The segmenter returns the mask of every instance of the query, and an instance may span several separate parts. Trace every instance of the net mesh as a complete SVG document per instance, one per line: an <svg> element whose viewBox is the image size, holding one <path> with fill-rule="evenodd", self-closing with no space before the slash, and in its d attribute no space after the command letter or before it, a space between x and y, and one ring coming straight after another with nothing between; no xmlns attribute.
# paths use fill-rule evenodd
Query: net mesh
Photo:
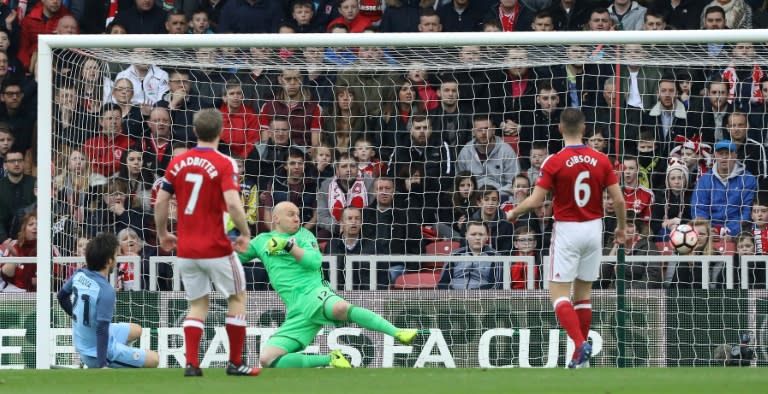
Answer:
<svg viewBox="0 0 768 394"><path fill-rule="evenodd" d="M547 365L544 350L554 334L564 358L564 333L549 334L556 326L542 280L551 241L551 202L512 225L498 218L529 194L543 159L563 146L557 126L563 108L580 108L587 119L586 143L610 155L622 172L628 206L636 213L637 237L629 255L674 255L666 237L675 224L701 216L714 219L696 229L710 235L697 252L734 258L738 240L751 238L751 253L763 254L764 219L749 216L753 201L768 175L763 137L768 85L762 83L768 52L762 44L732 43L721 45L533 45L396 48L328 48L58 49L54 51L53 172L53 241L63 257L82 255L79 243L103 230L119 234L122 254L142 256L140 276L128 265L120 267L118 288L160 289L161 293L122 294L117 319L143 322L146 328L178 327L187 304L173 290L182 290L169 262L150 264L149 257L173 254L158 248L153 220L154 194L170 157L194 145L191 117L200 108L220 108L225 117L222 151L240 160L242 191L253 233L269 230L270 207L283 199L296 202L308 227L317 234L327 255L446 255L465 245L466 221L479 220L490 224L489 246L502 255L534 256L534 265L512 262L509 274L493 263L398 262L396 256L373 272L362 262L323 267L341 289L351 287L361 293L346 293L350 300L384 310L395 306L402 309L386 315L398 323L441 329L458 366L480 366L483 332L512 328L491 339L490 365L520 364L515 344L526 334L538 349L529 353L531 366ZM765 288L765 262L754 263L728 283L725 268L740 267L737 258L732 265L714 261L703 273L700 263L631 262L627 264L629 364L637 366L712 365L715 345L738 341L738 331L752 329L754 339L764 330L754 318L755 293L724 288ZM728 138L744 140L743 166L754 175L754 184L744 185L735 200L722 201L698 183L714 164L715 142ZM615 275L614 264L606 261L601 269L594 330L603 338L603 353L593 365L613 365L616 355L613 325ZM260 293L250 298L260 312L248 317L249 326L274 327L269 308L280 309L276 298ZM247 263L248 291L269 290L263 265ZM361 339L355 347L373 352L367 365L383 366L378 347L383 339ZM479 157L473 143L487 127L498 148ZM607 201L604 228L605 255L612 255L613 206ZM431 292L435 289L498 289L504 287L521 291L509 301L510 293L478 291ZM299 152L298 172L291 173L292 152ZM344 176L345 153L352 156L352 170ZM54 285L61 284L68 271L55 271ZM349 176L349 184L334 186L333 177ZM362 208L356 218L343 208L349 205ZM376 205L390 196L392 211ZM720 220L721 206L727 206L728 220ZM685 180L669 181L676 169ZM259 349L253 341L250 357Z"/></svg>

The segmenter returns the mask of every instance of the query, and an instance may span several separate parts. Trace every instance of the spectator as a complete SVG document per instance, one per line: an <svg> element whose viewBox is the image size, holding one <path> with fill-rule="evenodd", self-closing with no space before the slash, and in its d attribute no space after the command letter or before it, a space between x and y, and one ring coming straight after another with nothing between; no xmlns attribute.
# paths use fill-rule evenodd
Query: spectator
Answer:
<svg viewBox="0 0 768 394"><path fill-rule="evenodd" d="M372 192L373 178L358 174L354 159L347 154L340 154L335 163L336 175L332 178L326 180L320 185L317 198L318 237L327 239L339 234L340 229L339 225L343 209L349 207L364 208L369 204Z"/></svg>
<svg viewBox="0 0 768 394"><path fill-rule="evenodd" d="M120 107L122 115L121 118L121 131L134 140L144 138L147 134L144 121L145 115L149 115L150 106L146 104L141 104L137 105L133 103L134 89L132 82L127 78L122 77L116 80L111 92L112 101Z"/></svg>
<svg viewBox="0 0 768 394"><path fill-rule="evenodd" d="M311 100L309 90L303 87L301 71L291 66L283 68L282 73L277 77L282 89L276 93L275 99L264 104L259 112L259 122L263 130L268 123L269 119L277 114L288 117L291 128L291 140L292 144L305 147L316 146L320 144L321 128L321 116L322 112L320 106Z"/></svg>
<svg viewBox="0 0 768 394"><path fill-rule="evenodd" d="M554 24L554 30L559 31L567 31L582 30L584 25L590 17L590 10L589 6L585 6L585 2L577 0L553 0L551 6L544 10L553 16Z"/></svg>
<svg viewBox="0 0 768 394"><path fill-rule="evenodd" d="M668 155L671 148L671 144L677 136L688 136L693 133L688 131L689 125L689 115L685 108L684 104L678 98L677 86L672 76L667 75L659 79L657 94L658 100L652 108L647 112L646 120L641 122L655 128L656 132L656 140L659 145L659 154L664 156Z"/></svg>
<svg viewBox="0 0 768 394"><path fill-rule="evenodd" d="M651 207L654 203L654 197L653 192L640 184L639 179L639 165L637 157L628 156L624 156L623 162L624 198L628 209L632 210L638 215L644 226L648 224L651 217Z"/></svg>
<svg viewBox="0 0 768 394"><path fill-rule="evenodd" d="M643 21L642 30L650 31L667 30L668 24L668 14L665 13L657 9L648 9L643 17Z"/></svg>
<svg viewBox="0 0 768 394"><path fill-rule="evenodd" d="M130 227L143 239L147 239L146 235L150 230L150 216L145 212L141 210L140 200L128 195L128 186L127 181L115 177L110 179L97 193L92 200L89 208L86 212L86 235L92 237L101 232L117 233L122 229Z"/></svg>
<svg viewBox="0 0 768 394"><path fill-rule="evenodd" d="M275 175L268 184L263 195L264 216L263 220L268 229L272 231L272 208L277 204L284 201L289 201L295 204L299 209L302 226L309 230L313 231L317 223L317 184L311 176L311 172L305 160L305 153L295 148L290 148L285 163L277 170Z"/></svg>
<svg viewBox="0 0 768 394"><path fill-rule="evenodd" d="M537 248L539 236L537 235L536 231L527 226L522 226L515 229L513 245L514 245L514 256L529 256L534 257L533 275L534 289L541 288L541 260ZM529 267L527 262L523 261L511 263L511 288L522 290L528 288L527 284L529 276Z"/></svg>
<svg viewBox="0 0 768 394"><path fill-rule="evenodd" d="M78 99L75 87L63 85L56 88L55 95L53 113L53 129L54 143L57 146L69 145L70 146L81 146L84 141L91 136L83 131L82 117L81 113L82 109L78 107Z"/></svg>
<svg viewBox="0 0 768 394"><path fill-rule="evenodd" d="M36 124L36 112L31 103L25 103L24 98L24 93L20 83L13 81L5 81L2 85L2 95L0 107L0 121L5 122L9 125L12 133L14 134L15 144L17 148L25 152L37 144L34 140Z"/></svg>
<svg viewBox="0 0 768 394"><path fill-rule="evenodd" d="M727 23L725 10L721 7L717 5L713 5L705 8L702 14L701 29L704 30L723 30L728 28L726 24ZM706 45L706 49L709 56L714 57L724 57L728 55L724 44L720 43L710 43Z"/></svg>
<svg viewBox="0 0 768 394"><path fill-rule="evenodd" d="M699 0L681 0L679 1L665 1L656 5L660 11L669 16L667 22L674 28L678 30L698 30L701 26L701 14L706 3Z"/></svg>
<svg viewBox="0 0 768 394"><path fill-rule="evenodd" d="M194 50L196 60L204 66L190 69L190 79L194 84L194 88L200 97L201 102L204 101L207 103L206 107L217 107L221 105L225 86L230 77L231 70L227 70L223 68L216 68L211 66L221 61L221 57L239 58L243 55L239 54L240 49L232 48L221 49L208 47L209 48L202 47Z"/></svg>
<svg viewBox="0 0 768 394"><path fill-rule="evenodd" d="M754 237L754 254L759 255L768 255L768 195L762 190L759 194L758 192L753 200L751 214L751 221L742 227L749 227L749 230Z"/></svg>
<svg viewBox="0 0 768 394"><path fill-rule="evenodd" d="M92 172L91 167L83 153L77 149L65 149L60 156L66 161L62 164L60 173L54 176L53 191L54 203L53 207L54 215L59 218L54 227L62 228L60 232L55 233L53 242L67 255L73 250L77 240L77 235L82 232L82 228L85 222L85 215L94 189L106 183L107 179L103 175Z"/></svg>
<svg viewBox="0 0 768 394"><path fill-rule="evenodd" d="M749 219L752 201L757 190L757 183L755 177L745 168L743 163L738 160L737 145L729 140L723 140L715 144L715 164L712 170L706 173L698 182L691 201L694 217L711 221L716 235L728 237L735 236L740 230L740 223Z"/></svg>
<svg viewBox="0 0 768 394"><path fill-rule="evenodd" d="M484 186L480 186L473 196L475 203L479 209L468 219L471 221L481 221L487 223L490 230L489 234L490 238L490 245L498 252L505 255L509 254L513 248L513 241L514 229L513 225L506 220L506 216L500 207L500 200L499 191L489 184Z"/></svg>
<svg viewBox="0 0 768 394"><path fill-rule="evenodd" d="M400 32L405 33L418 31L420 10L433 5L433 1L427 0L386 0L386 8L383 13L379 28L381 32Z"/></svg>
<svg viewBox="0 0 768 394"><path fill-rule="evenodd" d="M151 171L158 177L163 176L171 157L171 142L172 138L171 131L171 119L168 110L163 107L154 107L150 113L147 124L150 131L149 135L145 138L141 140L141 147L144 153L143 166Z"/></svg>
<svg viewBox="0 0 768 394"><path fill-rule="evenodd" d="M475 113L491 113L491 102L496 103L496 97L492 102L491 86L496 80L500 80L503 72L499 71L495 72L489 72L479 67L483 63L481 46L473 45L459 47L456 63L461 67L450 74L457 82L459 91L458 92L459 101L458 105L461 112L470 116ZM439 130L437 125L435 125L436 130Z"/></svg>
<svg viewBox="0 0 768 394"><path fill-rule="evenodd" d="M663 283L661 263L648 261L644 262L633 261L625 263L625 277L627 288L644 290L661 288ZM649 236L641 231L643 226L642 222L635 212L630 210L627 214L627 241L625 247L626 256L653 256L658 255L657 249ZM594 283L597 288L612 289L616 286L615 282L617 275L615 263L603 263L601 266L600 280ZM616 256L619 244L614 241L605 246L603 254L607 256Z"/></svg>
<svg viewBox="0 0 768 394"><path fill-rule="evenodd" d="M738 158L744 165L745 169L755 176L758 182L758 188L761 190L768 190L768 158L764 144L749 137L747 115L741 112L733 112L728 115L726 122L728 132L730 139L737 147Z"/></svg>
<svg viewBox="0 0 768 394"><path fill-rule="evenodd" d="M361 137L355 141L351 153L353 157L357 162L358 170L361 174L370 176L372 178L377 178L383 174L386 174L387 170L386 163L382 162L377 156L373 143L368 137Z"/></svg>
<svg viewBox="0 0 768 394"><path fill-rule="evenodd" d="M154 0L135 0L132 6L121 8L114 19L115 23L122 25L129 34L162 34L167 32L166 29L167 12L155 4Z"/></svg>
<svg viewBox="0 0 768 394"><path fill-rule="evenodd" d="M245 172L249 177L256 177L260 190L266 190L267 184L275 174L277 169L283 165L287 159L289 147L295 147L303 151L306 151L300 146L296 146L291 143L289 119L285 116L277 115L270 120L268 130L246 159Z"/></svg>
<svg viewBox="0 0 768 394"><path fill-rule="evenodd" d="M235 74L235 78L239 79L244 90L246 104L258 112L266 102L273 100L280 87L278 80L281 70L271 68L268 66L276 60L273 59L274 53L271 48L251 47L243 57L247 60L247 64L243 67Z"/></svg>
<svg viewBox="0 0 768 394"><path fill-rule="evenodd" d="M327 70L324 61L324 53L322 48L314 47L307 47L302 50L303 59L305 63L305 70L303 84L310 92L311 101L317 102L320 106L322 110L332 106L334 99L334 91L336 76L336 72Z"/></svg>
<svg viewBox="0 0 768 394"><path fill-rule="evenodd" d="M720 77L716 77L707 82L705 97L692 105L690 110L691 116L695 117L695 123L700 126L701 141L710 144L727 138L726 120L727 114L734 111L733 105L728 103L728 85Z"/></svg>
<svg viewBox="0 0 768 394"><path fill-rule="evenodd" d="M688 184L689 178L689 170L680 159L672 158L666 170L665 187L657 189L655 195L655 203L652 209L651 231L662 241L667 241L670 233L680 224L688 222L692 218L690 202L692 194Z"/></svg>
<svg viewBox="0 0 768 394"><path fill-rule="evenodd" d="M702 269L693 261L688 262L674 263L669 263L667 267L667 272L665 276L669 278L669 281L665 277L665 284L669 283L669 287L679 289L698 289L702 288ZM701 255L705 256L716 255L712 245L712 224L707 220L698 218L686 223L694 228L698 235L697 243L690 255L696 256ZM716 276L710 276L710 282L716 280ZM715 267L710 267L711 270Z"/></svg>
<svg viewBox="0 0 768 394"><path fill-rule="evenodd" d="M126 30L125 26L119 23L113 21L109 23L108 23L106 28L105 29L105 33L108 34L128 34L127 30Z"/></svg>
<svg viewBox="0 0 768 394"><path fill-rule="evenodd" d="M227 82L224 90L223 103L219 109L222 114L223 122L220 145L225 145L229 152L240 157L248 157L251 151L260 140L260 133L259 120L255 112L249 107L243 104L243 90L241 85L238 81L233 79Z"/></svg>
<svg viewBox="0 0 768 394"><path fill-rule="evenodd" d="M342 24L347 27L349 33L361 33L374 22L370 18L364 15L360 14L360 8L357 0L339 0L337 9L340 16L335 19L331 20L327 26L327 30L330 31L332 26L338 24Z"/></svg>
<svg viewBox="0 0 768 394"><path fill-rule="evenodd" d="M646 13L647 9L634 0L614 0L612 4L608 8L611 17L616 24L620 26L620 30L642 30L644 17Z"/></svg>
<svg viewBox="0 0 768 394"><path fill-rule="evenodd" d="M648 60L649 55L641 44L625 44L622 52L626 61L631 62L637 62L637 64L629 64L621 69L621 90L625 93L621 103L626 107L638 110L647 110L652 108L656 102L656 96L659 86L659 82L662 77L661 71L658 67L652 66L645 66L639 65Z"/></svg>
<svg viewBox="0 0 768 394"><path fill-rule="evenodd" d="M443 31L443 25L442 27L440 16L431 8L422 8L419 17L419 23L417 27L418 31L424 33L435 33Z"/></svg>
<svg viewBox="0 0 768 394"><path fill-rule="evenodd" d="M337 79L337 86L348 86L357 101L362 103L364 116L377 118L382 116L382 103L390 103L395 101L395 93L396 79L395 74L380 67L387 62L382 48L374 47L360 47L357 54L358 58L355 65L359 69L341 72Z"/></svg>
<svg viewBox="0 0 768 394"><path fill-rule="evenodd" d="M4 51L9 51L9 47L11 53L16 53L19 47L20 35L20 18L16 17L18 16L16 9L5 3L0 4L0 18L3 22L0 26L0 31L6 34L8 41L7 46Z"/></svg>
<svg viewBox="0 0 768 394"><path fill-rule="evenodd" d="M405 132L411 129L411 123L413 115L422 115L426 113L426 108L423 102L419 96L418 91L414 83L406 78L399 78L396 84L396 98L394 102L394 108L385 111L390 112L390 122L382 132L382 146L387 152L391 152L394 148L405 144L404 140L406 139Z"/></svg>
<svg viewBox="0 0 768 394"><path fill-rule="evenodd" d="M529 159L530 167L521 174L527 177L531 184L535 184L540 172L542 164L549 154L548 151L548 144L545 142L536 142L531 145L531 149Z"/></svg>
<svg viewBox="0 0 768 394"><path fill-rule="evenodd" d="M334 176L335 172L333 164L334 161L333 150L330 146L324 145L310 148L310 153L311 161L315 169L317 180L316 184L322 184L325 180Z"/></svg>
<svg viewBox="0 0 768 394"><path fill-rule="evenodd" d="M465 144L471 140L472 119L471 115L460 108L459 103L461 101L460 94L459 84L457 80L451 77L440 77L440 84L437 93L440 99L439 106L429 112L429 117L431 121L433 129L441 136L442 141L447 143L452 150L453 156L457 157L459 151Z"/></svg>
<svg viewBox="0 0 768 394"><path fill-rule="evenodd" d="M170 70L168 84L169 90L157 104L157 107L166 107L171 119L171 134L173 139L187 142L196 140L192 127L192 116L201 109L213 106L213 98L205 98L200 96L190 79L190 74L189 70L179 68ZM150 112L150 122L152 115Z"/></svg>
<svg viewBox="0 0 768 394"><path fill-rule="evenodd" d="M364 239L373 240L373 254L386 255L399 255L406 254L405 244L409 229L419 225L415 223L409 223L405 209L401 209L402 201L395 202L395 187L395 182L392 178L382 177L374 180L374 201L362 210L363 225L362 230ZM386 280L378 284L387 284L389 280ZM414 234L417 230L413 229L409 232Z"/></svg>
<svg viewBox="0 0 768 394"><path fill-rule="evenodd" d="M361 209L356 207L347 207L343 209L340 224L340 235L331 239L328 243L326 247L325 253L336 256L359 255L364 255L375 254L375 247L374 240L362 236L362 216ZM352 286L354 290L368 289L369 287L371 270L368 262L355 261L352 265L353 269L352 277L345 277L346 270L340 268L339 283L339 287L348 281L352 281ZM384 285L388 284L387 271L383 269L377 269L376 275L378 280L377 283Z"/></svg>
<svg viewBox="0 0 768 394"><path fill-rule="evenodd" d="M323 134L321 139L323 143L332 146L341 151L347 150L355 140L363 135L367 128L365 124L365 117L362 112L361 104L355 97L350 87L343 85L337 85L334 90L335 101L333 106L328 115L323 118L323 124L322 128L327 132ZM339 146L338 142L346 143L346 145Z"/></svg>
<svg viewBox="0 0 768 394"><path fill-rule="evenodd" d="M528 113L524 113L520 115L520 126L518 127L519 137L518 149L522 160L522 165L525 169L530 167L529 160L532 144L542 142L547 143L549 153L555 153L563 147L563 140L559 128L561 108L559 91L548 81L544 80L537 85L535 96L536 105L535 110ZM508 127L507 132L514 129Z"/></svg>
<svg viewBox="0 0 768 394"><path fill-rule="evenodd" d="M588 22L585 26L585 30L590 31L611 31L615 30L615 21L611 18L611 14L606 8L598 7L591 10ZM602 57L602 54L597 55Z"/></svg>
<svg viewBox="0 0 768 394"><path fill-rule="evenodd" d="M688 189L692 190L695 186L697 182L709 169L712 165L712 146L700 143L696 140L690 140L681 138L678 145L670 152L670 159L675 158L681 160L688 170L689 175L688 182Z"/></svg>
<svg viewBox="0 0 768 394"><path fill-rule="evenodd" d="M68 9L62 5L61 0L40 0L21 20L21 28L19 48L17 55L27 71L33 72L34 70L30 67L33 63L32 58L37 49L38 34L50 34L54 32L60 18L69 14Z"/></svg>
<svg viewBox="0 0 768 394"><path fill-rule="evenodd" d="M5 53L8 58L7 71L8 76L16 80L22 80L25 78L26 70L23 65L18 59L16 55L18 44L18 37L15 38L17 42L12 42L8 32L2 29L2 25L0 25L0 52Z"/></svg>
<svg viewBox="0 0 768 394"><path fill-rule="evenodd" d="M324 60L330 63L340 66L347 66L353 64L357 60L357 56L355 52L349 48L341 47L335 48L329 47L325 49ZM344 23L338 23L329 26L328 32L332 34L344 34L349 33L349 29Z"/></svg>
<svg viewBox="0 0 768 394"><path fill-rule="evenodd" d="M534 17L531 27L532 31L544 32L547 31L554 31L555 27L553 17L549 12L545 11L539 11Z"/></svg>
<svg viewBox="0 0 768 394"><path fill-rule="evenodd" d="M116 234L119 244L118 256L136 256L140 257L141 271L141 277L137 279L136 268L132 263L122 263L117 265L117 289L125 291L135 290L134 283L136 279L141 280L139 289L146 290L150 290L150 263L149 258L158 254L157 248L149 245L143 240L139 236L137 232L130 228L124 228ZM169 291L173 289L172 284L172 279L173 275L170 263L157 263L157 289L161 291Z"/></svg>
<svg viewBox="0 0 768 394"><path fill-rule="evenodd" d="M295 0L291 2L291 18L288 19L288 23L292 24L295 28L297 33L321 33L325 32L325 26L319 24L317 19L314 16L314 4L309 0Z"/></svg>
<svg viewBox="0 0 768 394"><path fill-rule="evenodd" d="M531 30L532 23L534 16L534 12L528 8L525 4L518 0L501 0L493 6L491 8L485 16L483 20L499 20L503 32L527 31Z"/></svg>
<svg viewBox="0 0 768 394"><path fill-rule="evenodd" d="M712 0L708 5L704 7L704 11L702 14L702 28L707 25L707 13L710 8L717 7L724 11L724 22L728 29L752 29L752 8L743 0Z"/></svg>
<svg viewBox="0 0 768 394"><path fill-rule="evenodd" d="M21 220L24 216L24 210L31 204L36 202L35 188L36 182L35 177L24 174L23 167L24 153L13 146L6 154L3 165L7 175L0 179L0 240L4 241L13 234L18 233L21 225Z"/></svg>
<svg viewBox="0 0 768 394"><path fill-rule="evenodd" d="M466 261L454 262L447 263L444 269L437 288L457 290L497 289L501 288L502 278L501 262L472 261L472 256L497 256L497 252L488 244L490 231L486 223L472 221L467 223L467 228L465 246L455 250L450 255L455 256L467 256Z"/></svg>
<svg viewBox="0 0 768 394"><path fill-rule="evenodd" d="M188 34L213 34L214 32L211 26L210 19L209 15L205 9L199 8L192 13L190 22L189 23L189 28L187 31Z"/></svg>
<svg viewBox="0 0 768 394"><path fill-rule="evenodd" d="M111 90L111 81L104 75L105 65L98 60L91 58L84 58L76 70L74 74L78 77L75 85L78 101L76 108L87 113L89 116L99 111L104 101L105 97L109 95L108 91ZM88 124L96 124L99 119L92 120L89 118Z"/></svg>
<svg viewBox="0 0 768 394"><path fill-rule="evenodd" d="M4 164L5 157L13 145L14 143L14 137L9 128L7 124L0 123L0 164ZM5 177L7 174L4 167L0 172L0 178Z"/></svg>
<svg viewBox="0 0 768 394"><path fill-rule="evenodd" d="M510 146L504 143L501 138L495 135L496 128L487 115L476 115L473 120L472 139L460 152L457 161L457 171L469 171L478 179L478 186L490 185L501 192L503 200L510 195L515 176L520 172L517 156Z"/></svg>
<svg viewBox="0 0 768 394"><path fill-rule="evenodd" d="M106 104L102 107L100 123L100 130L99 134L86 140L83 146L83 151L91 164L93 171L106 177L112 176L119 169L119 156L131 143L130 139L122 131L122 125L120 121L122 112L119 106L115 104Z"/></svg>
<svg viewBox="0 0 768 394"><path fill-rule="evenodd" d="M221 13L218 19L217 33L276 33L280 24L283 22L284 18L283 10L278 3L268 0L228 0L221 9Z"/></svg>
<svg viewBox="0 0 768 394"><path fill-rule="evenodd" d="M133 64L118 74L115 79L116 81L126 77L132 84L134 93L131 103L141 105L153 105L162 99L169 89L168 84L169 77L167 72L157 66L141 62L151 56L149 49L137 48L132 51L138 62Z"/></svg>
<svg viewBox="0 0 768 394"><path fill-rule="evenodd" d="M424 237L425 228L432 225L437 221L436 212L439 201L436 195L425 196L425 189L429 187L425 173L424 165L419 162L414 162L401 167L395 178L395 207L404 210L406 217L405 223L414 224L406 227L405 244L406 254L421 254L428 240ZM421 267L418 263L407 263L408 270ZM396 277L390 276L393 282ZM403 272L396 270L393 272Z"/></svg>
<svg viewBox="0 0 768 394"><path fill-rule="evenodd" d="M747 278L741 278L740 260L742 256L756 256L756 242L755 237L752 232L743 231L736 236L736 253L734 261L735 280L738 287L742 280L746 280L750 289L766 288L766 267L760 262L751 261L747 263Z"/></svg>
<svg viewBox="0 0 768 394"><path fill-rule="evenodd" d="M151 211L152 207L150 201L151 187L155 180L152 171L145 167L143 161L144 153L135 146L132 146L127 149L123 150L120 159L120 168L117 177L126 182L128 188L127 193L131 202L131 206L143 211Z"/></svg>
<svg viewBox="0 0 768 394"><path fill-rule="evenodd" d="M188 24L186 15L182 12L178 11L171 11L166 14L166 19L164 25L166 34L185 34L187 31L189 24Z"/></svg>
<svg viewBox="0 0 768 394"><path fill-rule="evenodd" d="M506 61L509 65L502 74L491 76L490 97L491 113L502 113L501 119L494 119L495 123L499 124L506 136L516 135L520 124L525 120L523 114L532 112L535 108L536 84L541 76L541 70L528 68L528 50L523 47L512 47L507 50Z"/></svg>
<svg viewBox="0 0 768 394"><path fill-rule="evenodd" d="M397 148L393 154L388 165L388 176L393 177L401 173L403 168L414 163L420 164L424 169L423 176L430 181L424 186L425 200L435 204L439 201L439 193L443 191L452 190L455 167L450 148L445 142L440 141L440 136L432 133L431 125L428 118L423 115L418 115L411 118L410 138ZM436 222L436 217L431 213L425 213L427 219L420 223L429 224Z"/></svg>
<svg viewBox="0 0 768 394"><path fill-rule="evenodd" d="M653 129L642 129L639 134L639 139L637 142L638 176L639 184L644 187L652 191L663 188L667 164L667 159L659 154L655 138L655 133Z"/></svg>
<svg viewBox="0 0 768 394"><path fill-rule="evenodd" d="M454 186L450 193L442 193L440 196L441 200L439 205L438 218L438 222L435 227L438 235L445 239L460 241L463 237L465 230L465 225L469 218L474 212L476 208L473 203L472 198L474 192L478 187L476 178L468 171L461 171L456 176L454 180Z"/></svg>
<svg viewBox="0 0 768 394"><path fill-rule="evenodd" d="M429 81L429 75L423 64L416 62L412 63L407 72L407 79L412 83L418 94L418 96L423 105L423 109L426 111L430 111L436 109L439 104L439 97L436 91Z"/></svg>
<svg viewBox="0 0 768 394"><path fill-rule="evenodd" d="M586 144L595 150L605 154L609 154L609 144L603 132L603 127L596 125L587 132L586 136L585 134ZM529 175L530 177L531 170L529 170ZM533 152L532 157L533 159Z"/></svg>
<svg viewBox="0 0 768 394"><path fill-rule="evenodd" d="M37 283L37 264L27 264L5 263L0 266L0 292L9 292L20 291L35 292ZM8 249L5 250L3 257L32 257L36 256L37 248L37 217L35 212L30 212L22 220L17 240L11 243ZM52 255L56 256L57 252Z"/></svg>
<svg viewBox="0 0 768 394"><path fill-rule="evenodd" d="M452 0L448 3L440 6L437 10L437 14L445 32L473 32L480 31L482 26L482 18L485 11L477 1L467 0Z"/></svg>

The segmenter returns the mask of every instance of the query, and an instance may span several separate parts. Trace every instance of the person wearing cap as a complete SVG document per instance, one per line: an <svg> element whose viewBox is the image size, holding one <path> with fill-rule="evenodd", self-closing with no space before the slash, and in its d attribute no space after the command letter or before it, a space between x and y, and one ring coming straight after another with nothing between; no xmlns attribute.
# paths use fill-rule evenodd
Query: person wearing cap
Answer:
<svg viewBox="0 0 768 394"><path fill-rule="evenodd" d="M738 159L737 145L730 140L721 140L715 144L715 163L712 169L698 180L691 202L694 218L710 219L715 234L727 237L739 234L741 222L749 220L751 211L751 205L757 190L757 180L744 166Z"/></svg>
<svg viewBox="0 0 768 394"><path fill-rule="evenodd" d="M688 222L692 219L691 214L691 208L690 204L692 191L689 187L689 169L681 159L672 157L669 161L666 169L665 184L665 188L656 190L652 212L651 229L653 234L656 234L660 240L667 240L668 235L679 224Z"/></svg>

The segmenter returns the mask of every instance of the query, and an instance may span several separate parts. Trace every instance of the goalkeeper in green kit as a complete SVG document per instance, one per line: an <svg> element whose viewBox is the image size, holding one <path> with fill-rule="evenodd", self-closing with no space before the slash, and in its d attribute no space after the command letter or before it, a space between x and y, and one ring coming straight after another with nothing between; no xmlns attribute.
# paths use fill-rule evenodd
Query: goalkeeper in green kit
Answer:
<svg viewBox="0 0 768 394"><path fill-rule="evenodd" d="M418 334L417 329L398 329L381 316L365 308L352 305L335 293L324 280L321 268L321 256L315 236L301 226L299 209L291 202L281 202L273 208L273 231L262 234L251 240L247 251L238 255L242 263L259 258L266 268L271 284L286 306L286 320L270 338L259 356L262 367L281 368L307 368L327 366L338 368L350 368L351 364L338 348L327 355L312 355L299 353L311 343L323 325L338 325L343 322L351 321L365 328L392 336L404 344L410 344Z"/></svg>

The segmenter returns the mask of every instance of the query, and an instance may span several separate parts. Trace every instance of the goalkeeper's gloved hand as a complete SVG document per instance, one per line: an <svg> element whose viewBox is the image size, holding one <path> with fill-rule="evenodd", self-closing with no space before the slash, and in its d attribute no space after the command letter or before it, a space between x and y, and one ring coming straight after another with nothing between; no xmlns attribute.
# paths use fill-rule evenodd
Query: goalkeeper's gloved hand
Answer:
<svg viewBox="0 0 768 394"><path fill-rule="evenodd" d="M283 250L287 252L290 252L294 245L294 240L292 239L289 240L277 237L272 237L267 243L267 251L269 255L276 255L279 251Z"/></svg>

